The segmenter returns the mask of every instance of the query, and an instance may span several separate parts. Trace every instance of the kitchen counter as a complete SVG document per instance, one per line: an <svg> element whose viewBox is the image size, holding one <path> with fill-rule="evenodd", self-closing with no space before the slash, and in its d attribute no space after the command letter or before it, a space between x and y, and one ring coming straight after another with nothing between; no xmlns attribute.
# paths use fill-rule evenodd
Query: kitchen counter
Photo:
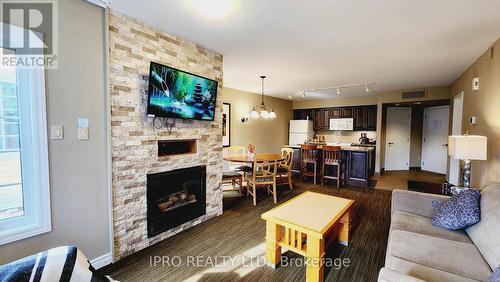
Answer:
<svg viewBox="0 0 500 282"><path fill-rule="evenodd" d="M345 173L345 181L347 185L359 187L369 187L369 178L374 174L374 157L375 147L371 146L353 146L353 144L345 143L336 143L341 147L343 164ZM283 147L294 148L294 154L292 166L292 172L300 173L302 164L301 163L301 154L300 145L284 145ZM322 164L322 154L319 154L318 165L318 170L319 172ZM317 145L318 149L321 150L322 145Z"/></svg>
<svg viewBox="0 0 500 282"><path fill-rule="evenodd" d="M340 146L342 151L349 151L366 152L370 152L376 149L372 146L360 146L346 145L342 145ZM293 148L296 149L300 149L300 145L284 145L283 147ZM322 145L317 145L317 148L320 149L322 148ZM334 146L336 145L331 145Z"/></svg>

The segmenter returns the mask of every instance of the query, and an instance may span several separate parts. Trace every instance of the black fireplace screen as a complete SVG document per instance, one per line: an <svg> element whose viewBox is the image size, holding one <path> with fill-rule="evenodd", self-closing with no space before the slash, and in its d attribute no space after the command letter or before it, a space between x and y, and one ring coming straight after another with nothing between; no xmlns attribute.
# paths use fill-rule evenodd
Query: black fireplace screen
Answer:
<svg viewBox="0 0 500 282"><path fill-rule="evenodd" d="M147 216L148 238L201 216L206 213L206 166L198 166L189 168L147 175Z"/></svg>

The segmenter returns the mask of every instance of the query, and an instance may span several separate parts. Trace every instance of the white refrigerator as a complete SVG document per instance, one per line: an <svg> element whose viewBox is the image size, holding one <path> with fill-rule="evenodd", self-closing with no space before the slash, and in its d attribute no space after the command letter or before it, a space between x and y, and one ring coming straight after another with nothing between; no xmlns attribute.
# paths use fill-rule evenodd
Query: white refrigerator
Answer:
<svg viewBox="0 0 500 282"><path fill-rule="evenodd" d="M298 145L303 144L308 141L312 140L314 135L313 128L313 121L311 120L290 120L289 135L289 145Z"/></svg>

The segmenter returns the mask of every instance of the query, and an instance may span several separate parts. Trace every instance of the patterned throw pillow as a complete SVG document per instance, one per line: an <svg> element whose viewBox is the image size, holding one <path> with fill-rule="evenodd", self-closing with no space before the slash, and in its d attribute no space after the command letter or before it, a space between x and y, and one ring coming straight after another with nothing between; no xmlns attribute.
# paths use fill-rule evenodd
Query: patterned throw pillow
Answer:
<svg viewBox="0 0 500 282"><path fill-rule="evenodd" d="M473 225L480 221L480 192L476 189L463 190L463 191L447 200L442 202L433 201L434 212L432 218L432 222L433 226L450 230L454 230L463 229Z"/></svg>
<svg viewBox="0 0 500 282"><path fill-rule="evenodd" d="M489 282L500 282L500 264L494 271L490 277L488 281Z"/></svg>

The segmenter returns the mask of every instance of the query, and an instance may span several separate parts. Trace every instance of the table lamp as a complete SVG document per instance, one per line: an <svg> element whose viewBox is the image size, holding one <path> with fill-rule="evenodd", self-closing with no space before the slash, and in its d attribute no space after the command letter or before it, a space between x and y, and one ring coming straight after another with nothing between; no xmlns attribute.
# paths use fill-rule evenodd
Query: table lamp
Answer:
<svg viewBox="0 0 500 282"><path fill-rule="evenodd" d="M463 171L463 186L469 188L470 186L471 160L487 160L487 137L483 136L471 135L462 135L460 136L449 136L448 140L449 146L448 152L449 156L455 159L463 160L464 164Z"/></svg>

